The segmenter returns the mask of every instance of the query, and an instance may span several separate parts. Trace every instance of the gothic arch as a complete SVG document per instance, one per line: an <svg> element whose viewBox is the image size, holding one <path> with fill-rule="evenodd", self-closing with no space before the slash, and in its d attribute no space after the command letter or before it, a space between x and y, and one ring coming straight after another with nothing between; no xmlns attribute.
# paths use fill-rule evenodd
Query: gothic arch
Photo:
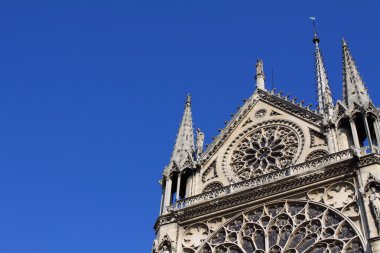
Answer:
<svg viewBox="0 0 380 253"><path fill-rule="evenodd" d="M329 154L326 150L320 149L316 150L315 150L309 153L305 159L305 161L308 161L319 158L329 155Z"/></svg>
<svg viewBox="0 0 380 253"><path fill-rule="evenodd" d="M189 253L262 253L266 252L273 253L299 253L303 252L312 253L338 252L355 253L365 252L365 246L361 235L354 225L352 221L336 209L323 204L311 201L297 200L285 200L257 206L241 213L229 220L206 238L203 234L204 242L195 248L184 248L184 252Z"/></svg>
<svg viewBox="0 0 380 253"><path fill-rule="evenodd" d="M221 182L215 181L216 182L212 182L205 186L203 190L203 193L215 190L223 187L223 184Z"/></svg>
<svg viewBox="0 0 380 253"><path fill-rule="evenodd" d="M158 247L158 251L154 252L154 253L158 252L156 253L171 253L172 251L172 241L168 235L165 235L162 240L162 241Z"/></svg>

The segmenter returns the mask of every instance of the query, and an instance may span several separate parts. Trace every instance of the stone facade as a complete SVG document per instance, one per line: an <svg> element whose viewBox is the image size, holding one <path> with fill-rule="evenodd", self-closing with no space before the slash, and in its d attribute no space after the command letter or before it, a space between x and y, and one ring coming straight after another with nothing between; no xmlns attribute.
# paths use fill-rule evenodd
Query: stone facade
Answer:
<svg viewBox="0 0 380 253"><path fill-rule="evenodd" d="M161 181L162 195L160 214L154 226L156 236L151 253L294 253L308 252L312 253L333 252L380 252L380 113L371 101L346 42L343 40L343 92L342 101L333 102L319 43L319 37L314 36L318 106L316 110L311 110L309 106L274 91L266 91L263 61L258 60L256 67L256 89L208 147L203 151L204 133L198 128L195 143L191 114L191 96L187 97L183 117L169 164L165 167Z"/></svg>

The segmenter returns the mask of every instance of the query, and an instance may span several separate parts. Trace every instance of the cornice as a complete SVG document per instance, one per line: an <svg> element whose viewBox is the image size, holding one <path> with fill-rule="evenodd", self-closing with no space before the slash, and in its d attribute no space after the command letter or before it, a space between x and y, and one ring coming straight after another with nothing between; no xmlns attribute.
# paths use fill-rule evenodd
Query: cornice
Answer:
<svg viewBox="0 0 380 253"><path fill-rule="evenodd" d="M305 120L317 126L321 126L323 117L319 114L312 110L311 110L309 106L303 106L303 102L296 103L296 98L289 100L287 96L284 96L280 93L275 94L273 91L267 92L262 90L258 90L258 94L260 98L273 105L295 116Z"/></svg>
<svg viewBox="0 0 380 253"><path fill-rule="evenodd" d="M378 154L370 154L368 155L367 155L360 157L357 164L359 168L375 164L380 164L380 155Z"/></svg>

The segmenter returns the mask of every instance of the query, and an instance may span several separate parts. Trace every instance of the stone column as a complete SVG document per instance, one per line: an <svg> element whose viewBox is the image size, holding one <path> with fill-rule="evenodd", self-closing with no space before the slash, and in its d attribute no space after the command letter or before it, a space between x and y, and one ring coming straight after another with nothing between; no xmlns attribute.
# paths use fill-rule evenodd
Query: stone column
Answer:
<svg viewBox="0 0 380 253"><path fill-rule="evenodd" d="M380 146L380 127L378 119L375 119L373 123L374 124L374 128L377 142L377 146Z"/></svg>
<svg viewBox="0 0 380 253"><path fill-rule="evenodd" d="M192 171L190 178L191 176L191 182L188 196L185 197L189 197L193 196L194 179L195 173L194 175L194 171Z"/></svg>
<svg viewBox="0 0 380 253"><path fill-rule="evenodd" d="M350 121L350 125L353 139L355 148L358 149L360 149L360 145L357 132L356 126L353 118L350 118L349 121Z"/></svg>
<svg viewBox="0 0 380 253"><path fill-rule="evenodd" d="M180 198L180 194L179 196L180 193L181 179L181 173L178 173L177 182L177 187L176 196L176 200L177 202Z"/></svg>
<svg viewBox="0 0 380 253"><path fill-rule="evenodd" d="M198 175L198 168L195 168L192 174L192 187L191 196L197 195L196 194L196 186L198 178L197 179Z"/></svg>
<svg viewBox="0 0 380 253"><path fill-rule="evenodd" d="M170 206L171 196L172 181L169 175L167 179L166 177L165 191L164 202L163 212L164 214L168 212L167 211L166 207L169 206Z"/></svg>
<svg viewBox="0 0 380 253"><path fill-rule="evenodd" d="M160 204L160 210L159 215L161 215L163 211L163 206L164 202L163 204L164 199L165 189L166 188L162 187L162 190Z"/></svg>
<svg viewBox="0 0 380 253"><path fill-rule="evenodd" d="M371 152L373 152L373 145L371 136L369 127L368 123L367 118L365 115L363 116L365 125L365 129L367 136L370 147Z"/></svg>
<svg viewBox="0 0 380 253"><path fill-rule="evenodd" d="M337 128L334 127L333 131L334 143L336 150L336 152L340 151L338 141L338 135L337 130L338 132Z"/></svg>
<svg viewBox="0 0 380 253"><path fill-rule="evenodd" d="M335 144L334 142L333 129L330 127L329 126L327 133L327 141L329 152L329 153L333 153L336 152Z"/></svg>
<svg viewBox="0 0 380 253"><path fill-rule="evenodd" d="M200 179L199 174L200 174L198 168L197 168L194 173L194 179L193 183L192 196L193 196L199 193L198 190L198 183Z"/></svg>

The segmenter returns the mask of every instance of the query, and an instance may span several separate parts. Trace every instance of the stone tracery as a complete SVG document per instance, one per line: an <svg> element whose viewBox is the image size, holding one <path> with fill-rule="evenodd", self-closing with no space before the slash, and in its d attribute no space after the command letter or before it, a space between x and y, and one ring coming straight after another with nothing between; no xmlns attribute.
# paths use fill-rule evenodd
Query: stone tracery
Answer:
<svg viewBox="0 0 380 253"><path fill-rule="evenodd" d="M215 181L217 182L213 182L205 186L205 189L204 187L203 192L208 192L213 191L215 190L223 187L223 184L221 182Z"/></svg>
<svg viewBox="0 0 380 253"><path fill-rule="evenodd" d="M284 125L275 124L271 125L267 124L262 127L256 128L238 142L232 153L229 165L233 176L241 180L246 180L261 175L272 172L285 167L289 166L293 163L299 152L302 140L299 133L294 128Z"/></svg>
<svg viewBox="0 0 380 253"><path fill-rule="evenodd" d="M330 154L325 150L321 149L317 149L319 150L315 150L309 153L305 159L305 161L309 161L315 159L316 159L327 156L328 155Z"/></svg>
<svg viewBox="0 0 380 253"><path fill-rule="evenodd" d="M183 252L192 253L262 253L266 252L275 253L297 253L306 252L310 253L339 252L364 252L364 247L360 238L351 221L345 217L337 210L315 202L299 201L282 201L276 203L260 206L240 214L230 220L209 236L202 245L186 247L186 236L183 244L185 247ZM204 233L201 238L205 238Z"/></svg>

